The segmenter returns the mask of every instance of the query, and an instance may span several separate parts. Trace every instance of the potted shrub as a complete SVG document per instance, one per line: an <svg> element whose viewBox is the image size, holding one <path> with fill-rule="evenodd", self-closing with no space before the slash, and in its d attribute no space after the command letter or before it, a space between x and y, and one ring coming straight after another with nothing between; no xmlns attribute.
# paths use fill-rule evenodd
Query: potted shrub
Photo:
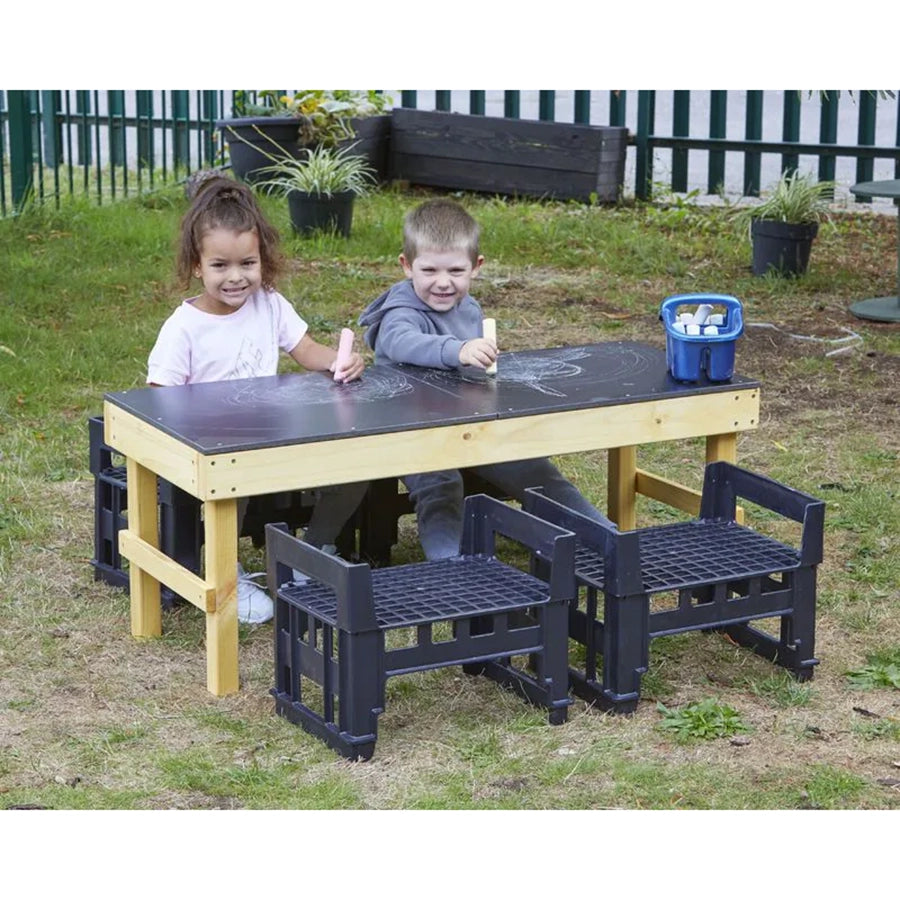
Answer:
<svg viewBox="0 0 900 900"><path fill-rule="evenodd" d="M375 172L366 159L357 153L355 144L341 148L321 145L302 149L300 158L267 156L271 164L260 169L256 187L283 195L287 198L291 223L297 234L308 235L317 230L333 231L349 238L355 197L366 195L377 181Z"/></svg>
<svg viewBox="0 0 900 900"><path fill-rule="evenodd" d="M835 185L834 181L817 181L811 176L794 171L783 173L760 204L740 210L739 220L744 227L748 224L752 245L752 270L754 275L763 275L771 270L783 275L799 275L807 270L812 243L818 232L819 223L828 218Z"/></svg>
<svg viewBox="0 0 900 900"><path fill-rule="evenodd" d="M355 142L357 153L365 157L379 179L387 178L387 145L390 133L390 117L387 113L392 99L375 91L311 90L288 93L266 90L258 92L257 102L251 102L243 92L236 92L234 108L238 116L215 122L228 146L232 172L241 180L253 183L260 179L259 170L270 164L273 147L278 158L300 158L307 147L344 147Z"/></svg>

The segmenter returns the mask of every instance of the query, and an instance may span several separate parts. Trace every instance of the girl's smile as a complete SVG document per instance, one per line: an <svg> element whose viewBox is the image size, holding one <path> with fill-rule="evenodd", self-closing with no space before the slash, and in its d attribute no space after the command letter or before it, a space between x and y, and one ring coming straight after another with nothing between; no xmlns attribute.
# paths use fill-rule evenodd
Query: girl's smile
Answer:
<svg viewBox="0 0 900 900"><path fill-rule="evenodd" d="M262 279L258 236L255 231L238 232L225 228L213 228L204 235L201 244L200 262L194 274L203 282L204 292L195 302L195 307L211 314L226 315L238 310L249 297L261 287Z"/></svg>

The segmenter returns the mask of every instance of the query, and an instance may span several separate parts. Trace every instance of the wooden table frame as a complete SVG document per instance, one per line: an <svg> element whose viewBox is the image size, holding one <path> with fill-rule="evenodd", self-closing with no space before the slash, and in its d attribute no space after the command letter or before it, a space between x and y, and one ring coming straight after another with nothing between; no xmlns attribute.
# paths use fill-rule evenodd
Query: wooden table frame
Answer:
<svg viewBox="0 0 900 900"><path fill-rule="evenodd" d="M638 445L700 437L706 438L706 461L736 461L737 433L759 427L759 387L754 383L742 383L720 392L657 398L649 400L440 426L227 453L202 453L107 398L104 404L105 441L126 456L128 487L128 527L119 533L120 552L130 563L131 632L136 638L161 635L160 582L206 613L207 687L216 696L239 690L237 598L237 499L248 496L441 469L605 449L608 453L608 515L623 529L634 528L636 494L646 495L696 515L699 510L699 493L637 467ZM204 576L195 575L158 549L157 475L168 480L204 502L205 546Z"/></svg>

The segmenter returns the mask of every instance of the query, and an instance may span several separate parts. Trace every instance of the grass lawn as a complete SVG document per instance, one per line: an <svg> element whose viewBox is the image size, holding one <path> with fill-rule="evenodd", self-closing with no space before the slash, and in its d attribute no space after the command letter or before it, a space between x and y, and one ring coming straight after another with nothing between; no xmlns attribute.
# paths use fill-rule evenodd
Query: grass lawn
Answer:
<svg viewBox="0 0 900 900"><path fill-rule="evenodd" d="M161 324L186 293L173 279L173 244L185 197L177 185L145 197L96 208L81 204L0 221L0 720L0 807L36 806L54 809L577 810L900 810L900 327L856 320L847 309L856 300L895 292L896 218L839 210L814 242L809 274L794 280L750 275L750 246L726 208L698 207L680 200L608 207L464 197L481 224L486 263L472 292L498 323L501 347L510 350L609 340L637 340L664 346L658 304L674 292L728 293L742 299L747 327L737 346L737 371L762 383L761 427L739 438L739 462L827 501L825 562L820 568L815 680L798 685L776 667L712 634L693 633L655 640L640 705L632 717L604 716L577 700L561 728L492 682L449 669L391 679L373 761L350 764L272 711L272 625L240 629L241 692L219 699L205 691L204 620L192 606L165 613L162 638L144 642L130 638L128 596L92 579L93 486L88 469L87 417L100 413L104 392L144 385L146 358ZM368 302L398 278L401 217L425 192L389 190L358 202L351 239L292 237L283 201L263 200L283 239L289 271L279 286L322 340L334 340ZM696 441L643 448L638 461L663 474L699 488L703 453ZM589 453L556 460L596 503L605 506L605 454ZM717 710L725 726L704 739L690 717L704 708ZM398 558L420 559L413 522L403 521ZM639 523L659 521L671 513L643 500ZM259 566L260 553L245 541L241 550L246 566Z"/></svg>

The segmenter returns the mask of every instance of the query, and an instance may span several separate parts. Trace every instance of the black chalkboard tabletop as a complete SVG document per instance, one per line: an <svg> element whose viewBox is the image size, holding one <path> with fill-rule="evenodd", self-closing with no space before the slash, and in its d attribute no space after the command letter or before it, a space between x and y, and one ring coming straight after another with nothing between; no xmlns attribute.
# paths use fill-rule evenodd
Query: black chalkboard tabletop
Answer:
<svg viewBox="0 0 900 900"><path fill-rule="evenodd" d="M499 358L497 375L490 376L479 370L445 371L397 365L367 367L360 381L339 385L324 373L287 373L274 376L171 387L150 387L107 393L105 399L205 455L374 434L631 403L758 387L758 383L736 375L727 382L676 382L667 371L665 350L640 343L624 341L505 353Z"/></svg>

